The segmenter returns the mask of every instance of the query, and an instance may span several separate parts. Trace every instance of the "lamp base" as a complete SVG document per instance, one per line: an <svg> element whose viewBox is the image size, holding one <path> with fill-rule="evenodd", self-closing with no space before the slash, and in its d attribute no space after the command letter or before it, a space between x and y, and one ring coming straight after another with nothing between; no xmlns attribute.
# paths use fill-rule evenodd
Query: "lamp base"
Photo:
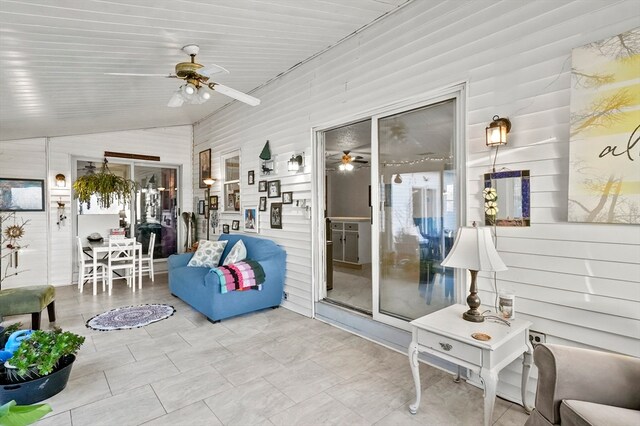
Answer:
<svg viewBox="0 0 640 426"><path fill-rule="evenodd" d="M463 319L472 322L484 322L484 317L478 309L481 305L481 301L477 294L477 286L476 282L478 271L470 270L471 280L470 293L467 298L467 303L470 309L463 313Z"/></svg>
<svg viewBox="0 0 640 426"><path fill-rule="evenodd" d="M463 319L472 322L482 322L484 321L484 317L477 309L473 308L463 313Z"/></svg>

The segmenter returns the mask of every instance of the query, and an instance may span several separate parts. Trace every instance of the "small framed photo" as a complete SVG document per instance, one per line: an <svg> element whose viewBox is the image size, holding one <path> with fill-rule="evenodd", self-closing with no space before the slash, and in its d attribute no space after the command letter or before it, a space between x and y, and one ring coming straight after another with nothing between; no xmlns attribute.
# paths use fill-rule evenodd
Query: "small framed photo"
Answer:
<svg viewBox="0 0 640 426"><path fill-rule="evenodd" d="M218 209L218 196L216 195L214 195L209 197L209 209L212 210L217 211Z"/></svg>
<svg viewBox="0 0 640 426"><path fill-rule="evenodd" d="M273 229L282 229L282 203L272 203L270 207L270 227Z"/></svg>
<svg viewBox="0 0 640 426"><path fill-rule="evenodd" d="M199 153L199 188L206 188L207 186L203 180L211 177L211 149L207 149Z"/></svg>
<svg viewBox="0 0 640 426"><path fill-rule="evenodd" d="M248 170L248 185L254 185L255 183L255 172L254 170L250 170L249 172Z"/></svg>
<svg viewBox="0 0 640 426"><path fill-rule="evenodd" d="M244 231L249 232L258 233L258 224L257 207L245 207L243 216L244 222Z"/></svg>
<svg viewBox="0 0 640 426"><path fill-rule="evenodd" d="M24 212L35 211L45 211L44 180L30 179L0 178L0 211L20 211Z"/></svg>
<svg viewBox="0 0 640 426"><path fill-rule="evenodd" d="M266 211L267 209L267 197L263 197L260 197L259 204L259 211Z"/></svg>
<svg viewBox="0 0 640 426"><path fill-rule="evenodd" d="M268 182L268 198L277 198L281 197L280 184L280 180L274 180Z"/></svg>
<svg viewBox="0 0 640 426"><path fill-rule="evenodd" d="M283 192L282 195L282 203L285 204L292 204L293 202L293 192Z"/></svg>
<svg viewBox="0 0 640 426"><path fill-rule="evenodd" d="M222 227L222 232L225 234L229 234L229 225L227 224L223 224Z"/></svg>
<svg viewBox="0 0 640 426"><path fill-rule="evenodd" d="M205 201L203 200L199 200L198 203L198 214L200 215L204 215L205 213Z"/></svg>
<svg viewBox="0 0 640 426"><path fill-rule="evenodd" d="M239 230L239 226L240 222L239 220L233 220L232 223L231 229L234 230Z"/></svg>
<svg viewBox="0 0 640 426"><path fill-rule="evenodd" d="M258 182L258 192L267 192L267 182L266 180L262 180Z"/></svg>

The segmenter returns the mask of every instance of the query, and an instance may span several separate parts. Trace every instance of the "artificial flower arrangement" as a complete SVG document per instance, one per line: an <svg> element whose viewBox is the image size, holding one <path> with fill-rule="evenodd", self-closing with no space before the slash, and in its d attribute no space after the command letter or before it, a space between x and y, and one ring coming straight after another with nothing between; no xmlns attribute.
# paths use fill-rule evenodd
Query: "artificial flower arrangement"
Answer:
<svg viewBox="0 0 640 426"><path fill-rule="evenodd" d="M488 224L495 224L496 216L499 211L497 203L498 198L496 188L488 187L483 190L483 196L485 201L484 206L486 218Z"/></svg>

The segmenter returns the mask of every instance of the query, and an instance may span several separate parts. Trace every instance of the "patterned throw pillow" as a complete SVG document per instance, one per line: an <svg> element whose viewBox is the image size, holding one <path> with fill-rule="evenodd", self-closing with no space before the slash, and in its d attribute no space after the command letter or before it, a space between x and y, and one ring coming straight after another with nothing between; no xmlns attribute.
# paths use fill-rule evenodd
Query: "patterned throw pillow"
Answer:
<svg viewBox="0 0 640 426"><path fill-rule="evenodd" d="M213 268L218 266L223 252L228 241L216 241L200 240L197 250L189 262L187 266L194 267L206 267Z"/></svg>
<svg viewBox="0 0 640 426"><path fill-rule="evenodd" d="M234 245L229 253L223 262L223 266L225 265L234 264L247 258L247 253L246 248L242 240L238 240L236 244Z"/></svg>

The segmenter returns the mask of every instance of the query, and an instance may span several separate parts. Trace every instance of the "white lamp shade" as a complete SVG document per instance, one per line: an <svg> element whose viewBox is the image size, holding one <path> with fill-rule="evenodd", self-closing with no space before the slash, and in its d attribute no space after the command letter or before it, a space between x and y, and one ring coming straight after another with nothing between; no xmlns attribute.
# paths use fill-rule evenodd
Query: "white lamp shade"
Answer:
<svg viewBox="0 0 640 426"><path fill-rule="evenodd" d="M489 227L460 227L453 246L447 257L443 261L441 265L447 267L462 268L477 271L504 271L508 269L498 254L495 248Z"/></svg>

